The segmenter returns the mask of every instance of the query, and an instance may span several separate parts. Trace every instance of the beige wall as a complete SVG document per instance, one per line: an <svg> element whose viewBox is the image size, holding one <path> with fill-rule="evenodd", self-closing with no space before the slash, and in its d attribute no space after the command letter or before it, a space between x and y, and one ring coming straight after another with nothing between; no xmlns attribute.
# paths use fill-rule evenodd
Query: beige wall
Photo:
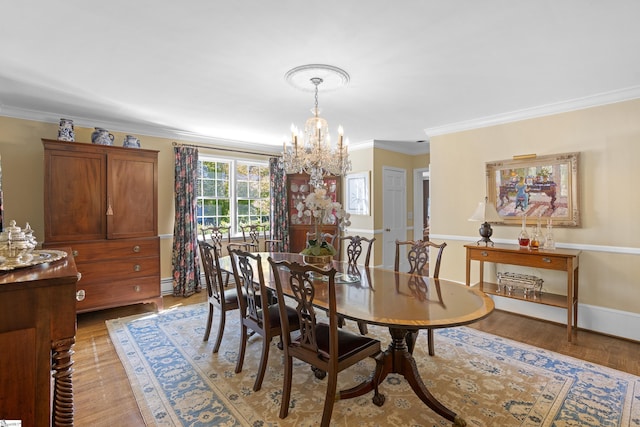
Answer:
<svg viewBox="0 0 640 427"><path fill-rule="evenodd" d="M596 306L640 314L640 260L638 256L640 245L640 226L637 218L640 207L640 199L635 188L640 181L640 100L630 101L431 138L431 232L435 240L445 240L449 243L442 264L441 277L465 281L465 254L463 245L478 239L478 224L467 220L477 204L485 195L485 162L509 159L514 155L532 153L541 155L580 151L579 171L581 228L554 228L554 235L558 244L573 246L581 250L579 304ZM519 227L496 225L493 237L516 243ZM544 286L559 293L566 292L558 278L549 277ZM546 277L547 271L538 271L539 275Z"/></svg>
<svg viewBox="0 0 640 427"><path fill-rule="evenodd" d="M371 171L371 196L372 216L352 216L352 229L381 232L383 226L381 190L383 165L407 169L407 210L411 212L413 204L412 170L430 166L432 211L431 234L435 240L446 240L448 244L442 266L441 277L465 281L465 257L463 245L478 240L477 224L466 220L485 193L485 162L508 159L517 154L536 153L540 155L580 151L580 203L582 227L575 229L555 229L555 236L559 244L572 245L582 249L580 272L580 303L640 314L640 264L638 256L640 245L640 226L636 218L640 208L640 198L634 190L640 179L640 170L637 166L640 154L640 100L626 102L431 138L431 155L405 155L381 149L366 149L352 152L353 172ZM43 235L43 152L41 138L56 139L57 124L0 117L0 148L6 221L14 219L22 226L28 220L40 241ZM144 148L159 150L159 233L161 237L161 277L167 279L171 274L171 235L173 231L173 140L139 135ZM519 228L511 226L494 226L494 238L515 241ZM93 129L76 127L76 140L89 141ZM382 263L382 251L374 251L374 264ZM121 143L125 134L114 132L117 143ZM210 150L211 154L229 156L229 154ZM550 279L544 283L556 291Z"/></svg>

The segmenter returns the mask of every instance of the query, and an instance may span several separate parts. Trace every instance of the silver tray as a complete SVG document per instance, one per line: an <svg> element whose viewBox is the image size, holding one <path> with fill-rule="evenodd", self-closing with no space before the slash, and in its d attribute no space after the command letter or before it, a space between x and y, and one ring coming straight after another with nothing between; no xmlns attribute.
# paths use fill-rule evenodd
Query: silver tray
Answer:
<svg viewBox="0 0 640 427"><path fill-rule="evenodd" d="M45 263L57 261L66 257L67 253L63 251L55 250L34 250L31 252L32 258L27 261L23 261L18 258L12 258L0 257L0 271L8 271L16 269L29 267Z"/></svg>

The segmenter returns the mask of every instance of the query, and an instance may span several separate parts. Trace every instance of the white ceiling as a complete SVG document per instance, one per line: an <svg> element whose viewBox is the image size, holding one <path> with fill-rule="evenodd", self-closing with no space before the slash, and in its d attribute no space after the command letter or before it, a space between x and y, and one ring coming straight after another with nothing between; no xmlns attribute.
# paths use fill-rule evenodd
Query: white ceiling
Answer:
<svg viewBox="0 0 640 427"><path fill-rule="evenodd" d="M400 0L331 0L307 2L296 0L171 1L167 0L23 0L3 3L0 30L0 115L56 122L61 117L74 119L77 125L196 141L253 146L260 143L268 151L280 149L293 121L301 128L313 105L313 94L294 89L285 82L284 74L293 67L311 63L328 64L347 70L351 79L348 87L319 95L322 114L334 130L341 123L352 144L382 140L410 150L421 150L416 142L439 133L533 115L640 97L640 0L549 0Z"/></svg>

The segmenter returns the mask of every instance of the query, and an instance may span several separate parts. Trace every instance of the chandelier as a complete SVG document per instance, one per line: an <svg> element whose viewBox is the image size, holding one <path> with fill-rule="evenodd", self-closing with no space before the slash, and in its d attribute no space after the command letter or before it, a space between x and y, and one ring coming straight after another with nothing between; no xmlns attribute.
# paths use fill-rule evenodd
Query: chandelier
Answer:
<svg viewBox="0 0 640 427"><path fill-rule="evenodd" d="M310 184L317 188L322 188L325 184L323 178L330 175L340 176L351 170L351 164L348 154L348 140L343 140L343 130L341 125L338 129L338 136L336 144L332 144L329 132L328 122L319 116L320 111L318 105L318 87L324 80L320 77L313 77L309 80L315 87L315 105L312 110L313 116L306 120L303 132L300 132L292 123L291 128L291 140L289 144L285 141L283 145L283 165L286 173L306 173L310 175Z"/></svg>

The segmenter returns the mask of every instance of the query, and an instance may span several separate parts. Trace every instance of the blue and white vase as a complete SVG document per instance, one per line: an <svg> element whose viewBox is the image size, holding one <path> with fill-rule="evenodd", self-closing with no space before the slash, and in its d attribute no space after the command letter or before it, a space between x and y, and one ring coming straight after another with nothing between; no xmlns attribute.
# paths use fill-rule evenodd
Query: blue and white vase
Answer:
<svg viewBox="0 0 640 427"><path fill-rule="evenodd" d="M58 134L58 140L63 141L68 141L72 142L75 141L75 137L73 121L69 119L61 118L60 120Z"/></svg>
<svg viewBox="0 0 640 427"><path fill-rule="evenodd" d="M114 145L114 141L115 137L107 130L102 128L96 127L94 132L92 133L91 138L93 144L104 145Z"/></svg>
<svg viewBox="0 0 640 427"><path fill-rule="evenodd" d="M136 137L132 135L126 135L124 139L123 146L123 147L132 148L141 148L141 144L139 139Z"/></svg>

